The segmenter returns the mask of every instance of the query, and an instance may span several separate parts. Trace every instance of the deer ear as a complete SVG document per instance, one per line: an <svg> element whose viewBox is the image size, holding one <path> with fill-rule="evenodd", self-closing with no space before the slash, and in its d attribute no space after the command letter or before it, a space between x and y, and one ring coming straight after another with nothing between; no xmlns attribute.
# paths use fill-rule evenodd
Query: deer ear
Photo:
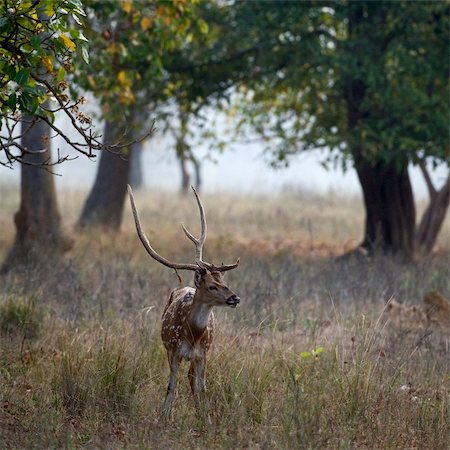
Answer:
<svg viewBox="0 0 450 450"><path fill-rule="evenodd" d="M200 270L196 270L195 273L194 279L194 283L197 289L200 286L201 280L204 273Z"/></svg>

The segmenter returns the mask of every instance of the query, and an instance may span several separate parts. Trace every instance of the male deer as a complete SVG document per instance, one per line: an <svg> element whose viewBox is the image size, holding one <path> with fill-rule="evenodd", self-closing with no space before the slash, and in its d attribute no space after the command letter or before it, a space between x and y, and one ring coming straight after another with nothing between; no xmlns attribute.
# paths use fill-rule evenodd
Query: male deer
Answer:
<svg viewBox="0 0 450 450"><path fill-rule="evenodd" d="M201 230L200 238L196 239L183 225L183 230L188 238L195 244L195 263L186 264L174 263L161 256L154 250L142 229L131 187L127 186L138 236L149 255L160 263L175 270L190 270L195 272L194 278L195 288L189 287L181 287L173 290L163 311L161 337L166 350L170 369L170 374L167 392L162 411L164 416L169 416L171 409L177 382L177 374L182 358L190 361L188 376L196 408L199 412L201 404L207 410L205 391L205 375L206 355L212 343L215 324L212 310L213 306L227 306L235 308L240 301L239 297L228 288L224 281L223 272L236 268L239 263L239 258L234 264L218 266L202 261L202 249L206 236L206 220L203 206L196 190L192 188L194 192L200 212Z"/></svg>

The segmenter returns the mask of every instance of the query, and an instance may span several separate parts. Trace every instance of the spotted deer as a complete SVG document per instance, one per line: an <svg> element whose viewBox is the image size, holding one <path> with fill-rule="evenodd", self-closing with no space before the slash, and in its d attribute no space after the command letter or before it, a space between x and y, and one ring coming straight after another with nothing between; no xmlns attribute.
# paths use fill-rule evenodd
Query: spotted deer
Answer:
<svg viewBox="0 0 450 450"><path fill-rule="evenodd" d="M161 335L167 354L170 370L170 374L166 396L162 409L163 416L169 417L171 410L177 382L177 375L180 364L183 359L190 361L188 377L197 411L207 411L207 401L205 393L205 370L207 353L213 341L215 322L213 311L213 306L228 306L234 308L239 304L240 298L225 284L223 272L236 268L239 263L239 258L234 264L217 266L202 260L202 251L207 229L204 208L196 190L192 188L194 192L200 213L201 232L198 240L182 225L183 230L186 235L195 245L195 263L182 264L172 262L158 254L151 245L142 228L131 187L128 186L130 201L138 235L144 247L151 257L163 265L176 270L189 270L194 272L194 280L195 288L189 287L181 287L173 290L163 311Z"/></svg>

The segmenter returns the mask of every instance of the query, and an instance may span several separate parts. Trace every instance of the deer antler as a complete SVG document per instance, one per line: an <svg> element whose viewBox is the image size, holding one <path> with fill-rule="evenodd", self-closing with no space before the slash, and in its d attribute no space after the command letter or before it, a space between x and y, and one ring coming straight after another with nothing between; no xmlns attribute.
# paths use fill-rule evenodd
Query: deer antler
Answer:
<svg viewBox="0 0 450 450"><path fill-rule="evenodd" d="M205 269L211 272L222 272L231 270L239 266L240 259L238 258L235 263L228 265L215 266L214 264L209 263L202 261L197 261L197 265L201 268Z"/></svg>
<svg viewBox="0 0 450 450"><path fill-rule="evenodd" d="M200 215L201 227L201 231L200 238L196 239L186 228L183 224L182 226L183 230L188 238L195 244L196 250L196 257L195 257L197 265L201 268L210 271L216 271L221 272L230 270L236 268L239 264L239 259L237 259L236 263L229 265L224 265L217 267L212 264L202 261L202 248L206 238L207 225L206 224L206 219L203 205L197 192L195 188L191 186L196 198L199 209Z"/></svg>
<svg viewBox="0 0 450 450"><path fill-rule="evenodd" d="M136 226L137 233L144 247L151 257L162 264L170 268L177 270L178 269L183 270L197 270L198 266L197 264L184 264L174 263L168 260L160 255L154 250L149 241L142 228L136 206L131 186L128 184L128 191L133 214Z"/></svg>
<svg viewBox="0 0 450 450"><path fill-rule="evenodd" d="M196 197L200 212L201 226L201 235L199 239L196 239L183 225L183 229L188 238L195 244L196 250L196 264L181 264L172 262L161 256L154 250L149 241L142 228L136 206L131 186L128 184L128 191L133 214L136 226L137 233L145 249L152 258L164 265L175 270L191 270L195 271L199 268L210 271L223 272L236 268L239 264L239 257L234 264L227 265L215 266L202 260L202 249L206 236L206 220L203 206L199 197L195 189L192 187Z"/></svg>
<svg viewBox="0 0 450 450"><path fill-rule="evenodd" d="M196 261L202 261L202 249L206 236L207 227L204 209L201 201L195 188L191 186L196 198L200 213L201 229L201 234L199 239L196 239L186 228L182 223L183 230L188 238L195 244L196 249L196 253L195 257Z"/></svg>

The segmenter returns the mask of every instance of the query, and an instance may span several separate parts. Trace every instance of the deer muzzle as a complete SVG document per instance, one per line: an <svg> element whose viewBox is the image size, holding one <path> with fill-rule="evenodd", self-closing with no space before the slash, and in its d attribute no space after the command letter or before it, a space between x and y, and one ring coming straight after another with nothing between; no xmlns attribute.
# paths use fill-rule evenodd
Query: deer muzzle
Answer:
<svg viewBox="0 0 450 450"><path fill-rule="evenodd" d="M233 294L233 295L229 297L226 301L226 304L234 308L240 303L240 297L237 297L239 296Z"/></svg>

